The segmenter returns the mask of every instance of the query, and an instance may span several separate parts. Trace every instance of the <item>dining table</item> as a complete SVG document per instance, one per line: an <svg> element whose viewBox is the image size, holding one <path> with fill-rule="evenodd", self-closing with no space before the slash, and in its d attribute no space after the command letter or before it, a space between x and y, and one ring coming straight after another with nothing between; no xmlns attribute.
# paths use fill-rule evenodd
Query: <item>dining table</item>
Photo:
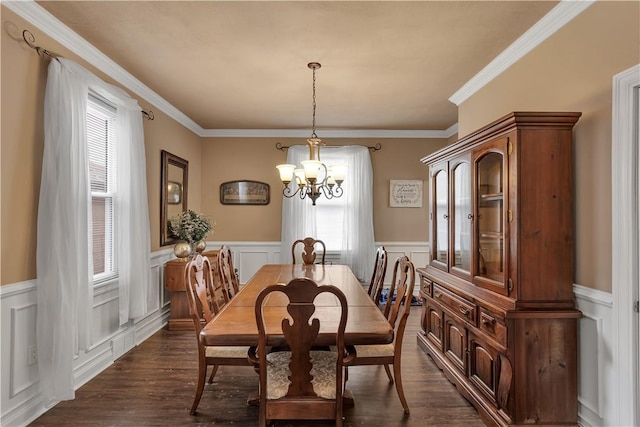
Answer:
<svg viewBox="0 0 640 427"><path fill-rule="evenodd" d="M273 284L286 284L292 279L302 277L311 279L320 285L333 285L340 289L346 297L348 304L348 313L344 339L346 345L388 344L393 342L394 330L347 265L303 264L265 264L254 275L200 332L200 342L206 346L256 346L258 342L258 332L255 315L255 304L258 294L266 287ZM313 316L320 320L320 330L315 344L319 346L333 345L335 341L335 332L340 316L340 305L336 297L330 294L320 294L314 302L316 309ZM287 314L286 307L288 303L287 297L280 293L271 293L265 301L263 310L269 346L281 346L287 344L280 329L282 320Z"/></svg>

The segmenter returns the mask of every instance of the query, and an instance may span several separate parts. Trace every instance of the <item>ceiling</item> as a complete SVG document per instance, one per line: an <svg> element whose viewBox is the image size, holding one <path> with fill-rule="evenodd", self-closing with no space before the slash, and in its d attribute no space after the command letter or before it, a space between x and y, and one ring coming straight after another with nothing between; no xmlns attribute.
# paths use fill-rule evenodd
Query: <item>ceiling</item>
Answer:
<svg viewBox="0 0 640 427"><path fill-rule="evenodd" d="M540 1L255 1L38 1L41 6L204 129L310 129L312 114L312 72L306 64L313 61L323 64L316 74L318 136L322 129L353 130L446 130L457 122L457 107L448 99L559 2Z"/></svg>

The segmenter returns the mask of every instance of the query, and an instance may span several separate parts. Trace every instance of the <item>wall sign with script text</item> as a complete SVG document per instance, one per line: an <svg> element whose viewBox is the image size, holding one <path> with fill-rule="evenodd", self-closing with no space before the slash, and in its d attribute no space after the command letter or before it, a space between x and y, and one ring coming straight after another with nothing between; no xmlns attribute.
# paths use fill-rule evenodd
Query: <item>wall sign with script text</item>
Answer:
<svg viewBox="0 0 640 427"><path fill-rule="evenodd" d="M221 204L230 205L265 205L269 204L270 198L270 189L269 184L257 181L243 180L241 181L234 181L226 182L220 185L220 200Z"/></svg>
<svg viewBox="0 0 640 427"><path fill-rule="evenodd" d="M423 207L423 181L419 180L390 180L390 207Z"/></svg>

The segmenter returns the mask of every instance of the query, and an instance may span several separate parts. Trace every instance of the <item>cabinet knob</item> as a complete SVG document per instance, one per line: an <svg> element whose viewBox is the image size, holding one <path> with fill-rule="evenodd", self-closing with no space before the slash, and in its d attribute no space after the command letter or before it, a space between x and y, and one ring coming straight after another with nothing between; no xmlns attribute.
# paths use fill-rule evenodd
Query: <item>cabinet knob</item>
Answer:
<svg viewBox="0 0 640 427"><path fill-rule="evenodd" d="M434 294L435 297L437 298L441 298L442 296L443 295L439 292L435 291Z"/></svg>
<svg viewBox="0 0 640 427"><path fill-rule="evenodd" d="M466 316L470 313L470 310L468 308L461 306L459 308L460 313Z"/></svg>
<svg viewBox="0 0 640 427"><path fill-rule="evenodd" d="M470 220L474 219L473 218L473 214L468 214L467 218Z"/></svg>
<svg viewBox="0 0 640 427"><path fill-rule="evenodd" d="M482 324L486 327L490 327L496 322L494 321L496 320L483 317L482 320Z"/></svg>
<svg viewBox="0 0 640 427"><path fill-rule="evenodd" d="M448 219L448 215L447 214L443 214L443 218L446 219Z"/></svg>

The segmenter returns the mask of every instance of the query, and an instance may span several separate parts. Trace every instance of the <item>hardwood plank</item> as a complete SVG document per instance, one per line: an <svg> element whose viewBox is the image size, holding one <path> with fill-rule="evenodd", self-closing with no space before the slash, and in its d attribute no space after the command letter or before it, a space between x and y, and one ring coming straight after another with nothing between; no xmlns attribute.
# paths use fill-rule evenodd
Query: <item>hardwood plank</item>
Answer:
<svg viewBox="0 0 640 427"><path fill-rule="evenodd" d="M257 426L258 408L247 405L247 397L258 389L258 375L249 367L220 367L213 385L207 384L196 416L188 415L195 389L197 369L196 343L193 331L171 331L163 329L119 359L112 365L77 391L75 400L61 402L31 424L37 426L81 425L86 426L148 426L213 424L218 425ZM383 368L366 366L349 368L348 389L354 394L355 408L345 409L345 426L421 426L455 426L474 427L485 426L476 411L457 391L428 356L418 348L415 337L419 326L420 307L412 307L403 345L403 386L412 414L405 416L393 385L389 384ZM275 426L332 426L331 422L290 421L276 422Z"/></svg>

